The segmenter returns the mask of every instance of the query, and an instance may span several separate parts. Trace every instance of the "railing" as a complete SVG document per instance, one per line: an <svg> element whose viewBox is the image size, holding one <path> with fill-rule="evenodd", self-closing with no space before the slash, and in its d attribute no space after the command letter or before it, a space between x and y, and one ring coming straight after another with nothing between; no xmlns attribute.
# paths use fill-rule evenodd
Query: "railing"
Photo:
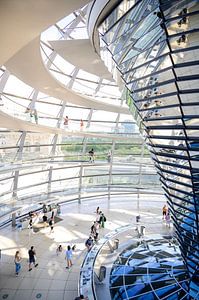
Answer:
<svg viewBox="0 0 199 300"><path fill-rule="evenodd" d="M18 148L14 146L15 152L9 151L11 152L2 153L0 159L0 167L6 166L7 163L28 163L32 162L37 163L47 162L51 163L58 162L89 162L89 157L88 153L78 152L69 152L69 151L65 154L63 150L57 151L56 156L53 156L44 154L36 151L32 152L16 152ZM124 162L124 161L133 163L153 166L152 161L147 152L142 159L140 152L135 153L131 152L134 150L130 149L128 153L117 153L117 149L112 159L116 163L121 161ZM96 152L95 157L95 161L102 163L107 163L108 159L107 151L103 151L99 152ZM31 145L32 148L35 149L39 146L42 147L42 145ZM52 145L46 145L50 148Z"/></svg>
<svg viewBox="0 0 199 300"><path fill-rule="evenodd" d="M111 240L120 234L130 229L133 229L133 225L129 224L118 228L113 231L110 232L97 242L87 254L82 264L80 272L79 283L79 290L80 294L82 294L90 300L97 300L96 296L94 280L95 280L94 268L96 259L99 253L103 247L107 244L111 242Z"/></svg>
<svg viewBox="0 0 199 300"><path fill-rule="evenodd" d="M66 189L58 189L55 191L49 192L37 191L37 194L29 195L28 193L21 198L20 199L12 197L10 199L3 202L0 207L0 211L2 210L2 214L0 213L0 227L10 223L12 219L12 213L16 212L16 218L20 219L22 215L26 215L30 211L35 211L42 208L41 207L43 203L56 203L63 204L68 203L74 201L80 201L79 188L71 188L70 190L65 188ZM110 195L116 196L121 195L145 194L162 195L162 193L159 188L157 189L153 188L153 191L148 185L148 188L142 189L135 187L129 187L118 185L102 185L98 186L88 187L86 189L82 186L81 197L81 201L92 199L94 199L97 197L110 197Z"/></svg>

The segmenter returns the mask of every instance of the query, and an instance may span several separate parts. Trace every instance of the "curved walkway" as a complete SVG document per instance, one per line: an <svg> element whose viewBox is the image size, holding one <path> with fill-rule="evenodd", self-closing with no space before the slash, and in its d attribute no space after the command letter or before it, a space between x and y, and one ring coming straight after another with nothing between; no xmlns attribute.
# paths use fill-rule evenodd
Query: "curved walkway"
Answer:
<svg viewBox="0 0 199 300"><path fill-rule="evenodd" d="M136 136L126 136L128 135L121 136L117 134L89 133L91 132L81 131L71 131L57 128L53 128L53 127L36 124L16 118L7 114L0 110L0 127L12 130L17 130L33 132L55 134L61 134L64 136L72 136L91 137L95 137L106 138L114 140L122 140L131 139L136 142L136 139L140 141L141 139L140 135Z"/></svg>
<svg viewBox="0 0 199 300"><path fill-rule="evenodd" d="M80 95L68 89L53 77L47 69L44 64L42 60L40 49L40 38L38 37L33 40L27 45L19 51L5 64L9 71L14 75L25 83L42 92L53 97L60 99L66 102L72 103L76 105L83 106L90 108L108 111L119 113L130 114L129 108L110 104L86 97ZM78 53L75 54L78 55Z"/></svg>
<svg viewBox="0 0 199 300"><path fill-rule="evenodd" d="M43 63L40 51L40 33L52 25L65 16L67 16L75 10L87 4L89 1L81 0L66 1L60 0L56 1L50 0L40 0L39 4L35 5L35 0L29 0L27 3L22 0L15 1L11 0L2 0L0 3L0 17L1 21L0 36L1 42L0 65L5 65L11 73L28 85L48 95L74 104L91 108L114 112L130 114L128 107L121 107L92 99L81 95L69 90L52 76L46 68ZM105 74L106 68L101 61L103 72ZM74 55L78 56L79 47L77 53ZM98 58L98 65L100 60Z"/></svg>
<svg viewBox="0 0 199 300"><path fill-rule="evenodd" d="M75 40L61 40L49 41L49 43L56 52L67 61L71 63L73 65L78 67L78 68L90 73L94 74L97 76L104 78L104 79L113 80L112 76L103 62L96 52L94 52L93 48L89 39L79 39ZM76 51L73 50L75 49L81 49L81 55L77 55Z"/></svg>

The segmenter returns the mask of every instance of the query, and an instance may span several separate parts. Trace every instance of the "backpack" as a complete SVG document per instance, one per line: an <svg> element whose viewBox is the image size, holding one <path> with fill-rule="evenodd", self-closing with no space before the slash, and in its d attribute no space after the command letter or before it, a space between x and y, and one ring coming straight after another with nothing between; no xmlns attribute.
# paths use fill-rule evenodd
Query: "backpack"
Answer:
<svg viewBox="0 0 199 300"><path fill-rule="evenodd" d="M90 239L86 239L88 240L85 242L85 245L91 246L92 245L92 241Z"/></svg>

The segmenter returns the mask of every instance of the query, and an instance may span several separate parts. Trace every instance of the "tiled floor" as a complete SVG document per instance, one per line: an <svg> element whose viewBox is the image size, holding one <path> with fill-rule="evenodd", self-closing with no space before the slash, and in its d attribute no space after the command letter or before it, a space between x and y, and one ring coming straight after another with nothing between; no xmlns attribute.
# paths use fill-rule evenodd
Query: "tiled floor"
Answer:
<svg viewBox="0 0 199 300"><path fill-rule="evenodd" d="M34 234L30 234L29 229L24 229L20 231L15 230L10 227L5 228L0 231L0 249L2 249L2 257L0 261L0 299L26 300L41 299L72 300L78 295L78 282L80 266L86 253L84 243L88 236L92 223L95 219L95 209L99 205L107 217L106 228L100 231L101 236L109 231L126 224L131 223L135 223L135 217L138 213L136 195L130 196L122 196L113 198L109 201L107 199L102 199L85 201L80 205L76 203L72 203L61 207L63 220L55 225L54 233L50 234L50 228L45 228ZM161 211L164 201L160 196L154 196L140 196L140 211L142 223L146 226L146 233L149 232L157 233L164 232L168 233L172 229L168 229L162 221ZM73 267L69 270L65 269L66 263L64 258L65 250L68 244L76 244L77 247L73 257ZM28 273L28 251L31 245L34 245L39 266ZM15 276L14 255L19 248L23 259L21 272L18 277ZM58 257L55 252L58 244L62 244L64 251Z"/></svg>

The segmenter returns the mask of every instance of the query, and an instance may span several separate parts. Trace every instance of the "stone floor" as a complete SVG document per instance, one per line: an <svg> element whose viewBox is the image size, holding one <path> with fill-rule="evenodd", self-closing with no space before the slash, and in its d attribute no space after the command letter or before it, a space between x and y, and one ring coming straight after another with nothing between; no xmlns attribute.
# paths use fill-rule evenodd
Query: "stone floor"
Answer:
<svg viewBox="0 0 199 300"><path fill-rule="evenodd" d="M107 217L106 228L100 230L100 236L116 228L129 223L135 223L135 216L138 215L137 200L137 195L127 196L113 197L109 200L107 198L85 201L81 204L73 203L61 206L61 217L63 220L55 224L54 233L50 233L50 228L44 228L34 234L28 229L19 230L13 229L10 226L0 230L0 249L2 249L0 264L0 299L27 300L40 299L55 300L53 299L73 300L78 294L78 283L80 267L83 260L86 254L84 243L88 236L92 223L95 219L95 210L98 205ZM159 196L150 195L146 196L140 196L139 212L141 216L141 222L146 228L146 233L169 233L173 228L169 229L162 221L161 209L164 203L164 198ZM28 251L31 245L34 245L39 266L30 272L28 270ZM73 255L73 265L70 270L66 269L65 250L68 244L72 245L76 244L76 249ZM14 254L19 249L22 257L22 268L18 277L15 276ZM61 243L65 251L58 256L56 254L56 248Z"/></svg>

